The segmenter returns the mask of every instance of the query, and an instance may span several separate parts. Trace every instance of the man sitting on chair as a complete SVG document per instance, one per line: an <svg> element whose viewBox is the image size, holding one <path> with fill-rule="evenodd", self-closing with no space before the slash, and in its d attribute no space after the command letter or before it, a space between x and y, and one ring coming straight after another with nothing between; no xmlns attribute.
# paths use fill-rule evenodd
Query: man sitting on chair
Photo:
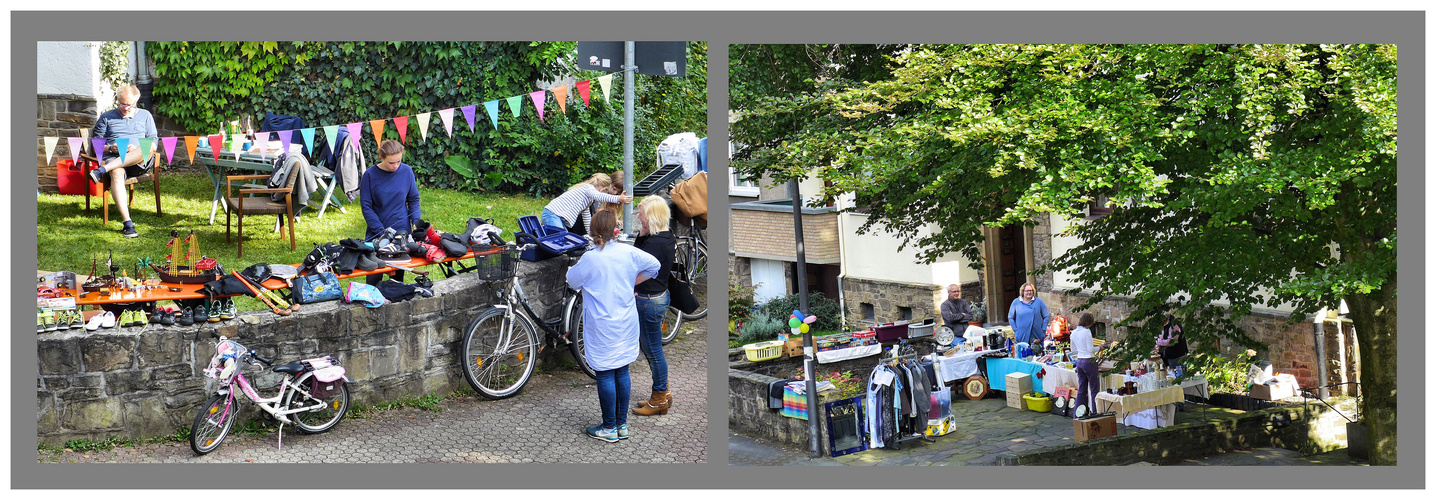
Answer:
<svg viewBox="0 0 1436 500"><path fill-rule="evenodd" d="M107 139L103 153L97 152L101 165L90 172L91 179L98 184L103 184L108 179L113 197L123 222L122 235L128 238L136 238L138 234L130 217L127 191L124 183L127 178L138 177L148 172L150 165L145 163L137 138L158 138L157 129L151 113L135 106L141 93L134 85L123 85L117 92L117 108L101 114L95 124L92 133L93 137ZM131 139L123 156L117 150L117 138Z"/></svg>

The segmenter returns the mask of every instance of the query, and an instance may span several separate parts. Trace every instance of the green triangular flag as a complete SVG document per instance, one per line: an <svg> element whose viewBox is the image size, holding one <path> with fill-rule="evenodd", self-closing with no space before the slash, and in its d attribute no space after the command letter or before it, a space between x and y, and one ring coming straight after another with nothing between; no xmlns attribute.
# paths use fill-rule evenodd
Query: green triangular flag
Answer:
<svg viewBox="0 0 1436 500"><path fill-rule="evenodd" d="M520 117L520 110L521 100L522 96L514 96L506 99L511 109L513 117Z"/></svg>

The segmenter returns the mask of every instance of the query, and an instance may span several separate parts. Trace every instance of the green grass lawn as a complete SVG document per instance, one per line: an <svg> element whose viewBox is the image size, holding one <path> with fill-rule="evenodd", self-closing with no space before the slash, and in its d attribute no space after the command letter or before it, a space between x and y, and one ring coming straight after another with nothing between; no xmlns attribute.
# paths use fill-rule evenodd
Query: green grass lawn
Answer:
<svg viewBox="0 0 1436 500"><path fill-rule="evenodd" d="M315 209L305 210L298 218L296 228L297 248L291 251L287 240L273 232L276 216L252 216L246 220L245 256L238 259L236 242L225 242L224 211L217 212L214 225L208 225L213 187L203 170L165 171L160 178L164 217L155 214L153 190L141 183L131 213L140 235L132 240L121 236L118 209L111 206L111 222L107 227L102 223L99 198L91 198L91 211L84 210L84 196L45 194L37 195L37 269L49 272L72 271L83 276L90 273L93 260L99 258L101 268L112 251L115 263L133 274L136 261L143 256L163 265L172 229L184 234L194 230L202 253L219 261L228 270L239 270L256 263L299 264L315 243L336 242L344 238L362 239L366 228L357 201L344 203L345 214L332 204L320 220ZM493 218L507 237L518 229L517 217L539 214L548 200L521 196L467 193L420 187L423 218L446 232L462 232L469 217ZM242 310L263 310L258 300L237 301Z"/></svg>

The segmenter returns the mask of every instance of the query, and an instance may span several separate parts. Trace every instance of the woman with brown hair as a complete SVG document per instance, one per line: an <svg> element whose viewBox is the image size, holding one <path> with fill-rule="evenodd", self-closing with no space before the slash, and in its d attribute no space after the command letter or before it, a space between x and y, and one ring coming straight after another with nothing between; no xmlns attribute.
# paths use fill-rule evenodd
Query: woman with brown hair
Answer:
<svg viewBox="0 0 1436 500"><path fill-rule="evenodd" d="M628 438L627 409L631 389L628 365L637 359L639 351L639 320L634 291L635 286L658 275L662 265L651 255L630 245L613 242L616 219L611 212L602 211L594 215L590 234L596 246L569 269L566 276L569 286L581 292L583 301L584 349L585 361L595 370L602 420L601 424L585 428L587 436L608 442Z"/></svg>

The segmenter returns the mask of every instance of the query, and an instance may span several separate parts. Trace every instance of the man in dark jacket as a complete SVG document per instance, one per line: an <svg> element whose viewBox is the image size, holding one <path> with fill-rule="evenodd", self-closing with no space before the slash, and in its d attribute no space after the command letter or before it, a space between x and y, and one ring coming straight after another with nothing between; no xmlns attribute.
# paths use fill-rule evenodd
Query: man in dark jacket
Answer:
<svg viewBox="0 0 1436 500"><path fill-rule="evenodd" d="M950 284L948 288L948 299L941 304L940 309L945 325L951 329L956 334L960 336L966 329L973 316L970 311L969 303L961 297L961 287L956 284Z"/></svg>

